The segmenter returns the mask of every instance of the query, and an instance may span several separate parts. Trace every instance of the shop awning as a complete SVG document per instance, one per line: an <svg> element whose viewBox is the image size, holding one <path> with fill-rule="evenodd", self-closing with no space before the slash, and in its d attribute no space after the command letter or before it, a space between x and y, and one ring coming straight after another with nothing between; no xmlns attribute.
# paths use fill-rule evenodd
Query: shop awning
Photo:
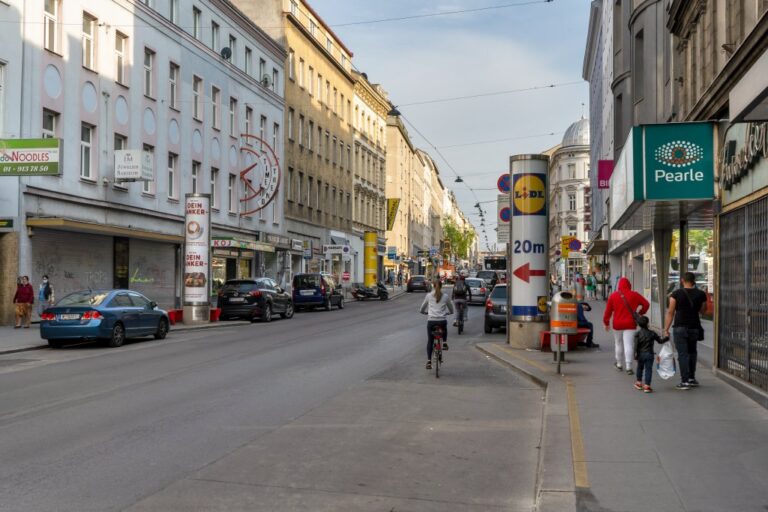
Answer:
<svg viewBox="0 0 768 512"><path fill-rule="evenodd" d="M691 228L705 229L713 227L713 200L715 196L714 173L715 151L715 132L713 123L673 123L639 126L632 129L617 161L610 181L612 230L640 230L673 228L685 219Z"/></svg>
<svg viewBox="0 0 768 512"><path fill-rule="evenodd" d="M184 243L184 237L180 235L172 235L145 230L137 228L130 228L111 225L91 223L63 218L53 217L49 218L31 217L26 220L26 226L34 228L42 228L76 232L81 232L109 236L118 236L173 243Z"/></svg>
<svg viewBox="0 0 768 512"><path fill-rule="evenodd" d="M586 247L586 255L600 255L608 253L609 245L609 240L596 239L589 242Z"/></svg>

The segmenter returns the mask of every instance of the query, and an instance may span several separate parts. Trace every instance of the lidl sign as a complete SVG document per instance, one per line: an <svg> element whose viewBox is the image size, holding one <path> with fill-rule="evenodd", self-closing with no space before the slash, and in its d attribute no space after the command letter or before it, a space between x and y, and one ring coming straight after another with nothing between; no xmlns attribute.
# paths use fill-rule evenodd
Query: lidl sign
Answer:
<svg viewBox="0 0 768 512"><path fill-rule="evenodd" d="M654 200L712 199L714 194L714 129L712 123L669 123L671 124L648 125L643 127L643 160L645 200Z"/></svg>
<svg viewBox="0 0 768 512"><path fill-rule="evenodd" d="M546 215L546 200L547 196L546 175L540 174L529 173L527 174L517 174L513 175L513 184L512 188L514 212L514 216L537 215Z"/></svg>
<svg viewBox="0 0 768 512"><path fill-rule="evenodd" d="M0 176L25 176L58 175L61 152L60 147L60 139L46 138L42 139L0 139Z"/></svg>

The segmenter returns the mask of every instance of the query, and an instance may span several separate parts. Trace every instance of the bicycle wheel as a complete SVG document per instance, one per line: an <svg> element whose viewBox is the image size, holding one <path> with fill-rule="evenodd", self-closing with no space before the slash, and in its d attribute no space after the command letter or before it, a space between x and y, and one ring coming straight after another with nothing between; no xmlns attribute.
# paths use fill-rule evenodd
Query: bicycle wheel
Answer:
<svg viewBox="0 0 768 512"><path fill-rule="evenodd" d="M462 334L463 332L464 325L464 321L462 318L458 323L458 334Z"/></svg>
<svg viewBox="0 0 768 512"><path fill-rule="evenodd" d="M439 368L440 366L442 349L440 344L440 340L436 340L439 341L435 344L435 348L433 350L434 365L436 378L439 378Z"/></svg>

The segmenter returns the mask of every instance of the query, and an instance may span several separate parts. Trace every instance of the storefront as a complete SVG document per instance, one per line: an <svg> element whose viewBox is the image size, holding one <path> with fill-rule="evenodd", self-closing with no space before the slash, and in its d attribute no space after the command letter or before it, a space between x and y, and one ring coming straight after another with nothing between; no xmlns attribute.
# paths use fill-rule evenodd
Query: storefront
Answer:
<svg viewBox="0 0 768 512"><path fill-rule="evenodd" d="M268 262L265 266L265 276L272 278L284 289L288 287L292 280L292 240L286 236L266 233L262 233L263 239L275 248L274 258L269 258Z"/></svg>
<svg viewBox="0 0 768 512"><path fill-rule="evenodd" d="M273 246L262 242L232 237L212 237L211 278L212 288L211 293L215 296L226 281L232 279L246 279L261 276L262 267L267 259L265 255L274 254L275 250Z"/></svg>

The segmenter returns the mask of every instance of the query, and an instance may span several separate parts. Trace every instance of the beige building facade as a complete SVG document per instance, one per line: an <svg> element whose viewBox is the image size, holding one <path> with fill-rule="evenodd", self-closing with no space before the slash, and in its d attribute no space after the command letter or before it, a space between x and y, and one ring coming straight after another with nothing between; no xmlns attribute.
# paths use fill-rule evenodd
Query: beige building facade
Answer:
<svg viewBox="0 0 768 512"><path fill-rule="evenodd" d="M387 149L386 170L386 199L399 199L399 206L391 230L386 230L386 241L388 256L385 260L385 265L389 268L401 268L406 269L411 261L412 232L411 228L413 216L413 175L417 168L418 157L407 130L399 116L389 115L387 119L386 132ZM389 257L393 252L397 255L395 261Z"/></svg>

